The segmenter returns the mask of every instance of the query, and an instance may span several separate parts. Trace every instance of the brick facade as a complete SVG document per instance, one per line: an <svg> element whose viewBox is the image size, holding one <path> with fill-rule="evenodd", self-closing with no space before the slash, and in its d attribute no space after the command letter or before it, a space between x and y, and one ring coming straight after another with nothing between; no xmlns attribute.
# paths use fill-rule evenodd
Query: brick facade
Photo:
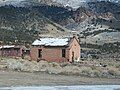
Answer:
<svg viewBox="0 0 120 90"><path fill-rule="evenodd" d="M62 47L58 46L48 46L50 47L46 46L32 46L30 52L31 60L45 60L49 62L54 62L52 61L57 62L65 62L67 61L72 62L76 60L80 60L80 45L76 38L72 38L70 41L68 46L60 46ZM66 54L62 55L64 50L65 50L65 53ZM39 54L41 53L41 57L38 56L40 56ZM62 56L66 55L65 56L65 57Z"/></svg>
<svg viewBox="0 0 120 90"><path fill-rule="evenodd" d="M0 56L3 57L22 57L23 53L23 50L25 50L21 47L13 47L9 48L1 48L0 51Z"/></svg>

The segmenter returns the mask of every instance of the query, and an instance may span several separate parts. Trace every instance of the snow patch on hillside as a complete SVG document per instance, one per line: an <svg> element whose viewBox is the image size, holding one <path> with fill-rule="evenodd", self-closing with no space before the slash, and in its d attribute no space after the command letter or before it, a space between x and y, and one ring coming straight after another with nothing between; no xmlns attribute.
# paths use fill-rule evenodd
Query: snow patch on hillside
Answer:
<svg viewBox="0 0 120 90"><path fill-rule="evenodd" d="M88 3L86 2L90 2L103 1L107 1L116 3L120 3L120 0L53 0L53 2L56 2L62 4L62 5L71 7L75 9L79 8L80 6L84 6Z"/></svg>
<svg viewBox="0 0 120 90"><path fill-rule="evenodd" d="M88 1L89 0L53 0L53 2L56 2L61 4L65 6L68 6L74 8L78 8L82 5Z"/></svg>
<svg viewBox="0 0 120 90"><path fill-rule="evenodd" d="M51 1L61 4L66 7L67 6L71 7L75 9L79 8L80 6L84 6L88 3L86 2L90 2L103 1L107 1L116 3L120 3L120 0L51 0ZM9 4L17 6L23 6L20 4L24 1L27 1L25 0L0 0L0 5L9 5ZM38 2L37 3L41 1L42 0L34 0L34 2ZM30 3L28 2L31 1L30 2L33 0L30 0L26 2ZM48 0L48 2L49 2L49 1Z"/></svg>

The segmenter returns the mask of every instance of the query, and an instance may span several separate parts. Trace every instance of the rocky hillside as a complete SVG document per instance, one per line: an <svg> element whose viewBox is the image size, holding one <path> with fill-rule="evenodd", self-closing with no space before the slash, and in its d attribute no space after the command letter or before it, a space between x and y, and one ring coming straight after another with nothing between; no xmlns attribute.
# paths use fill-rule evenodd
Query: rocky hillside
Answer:
<svg viewBox="0 0 120 90"><path fill-rule="evenodd" d="M76 32L80 35L82 43L88 43L102 45L105 43L112 43L119 42L120 40L120 25L119 27L120 21L120 15L119 11L120 6L117 4L109 2L105 2L101 1L103 2L89 2L87 7L79 7L78 9L74 10L67 7L68 8L53 6L44 6L44 10L40 8L37 10L48 18L57 23L58 23L64 27L69 28L67 29L78 31ZM112 8L109 8L110 7Z"/></svg>
<svg viewBox="0 0 120 90"><path fill-rule="evenodd" d="M12 6L7 4L9 4L6 0L7 6L1 6L0 9L0 34L0 41L6 43L12 43L10 42L17 43L27 43L31 43L34 39L39 37L42 36L57 36L57 37L62 35L69 36L69 33L73 31L77 32L78 36L82 37L81 38L81 43L82 45L87 47L91 45L105 45L107 44L108 46L112 44L115 46L118 42L117 46L119 45L120 39L120 4L116 2L111 1L111 2L106 1L92 0L92 2L88 0L82 0L80 3L79 0L76 0L76 2L72 0L44 0L23 0L20 2L14 3L14 5L12 1L11 4L15 6ZM77 9L72 7L77 6ZM88 46L87 46L83 44L88 44Z"/></svg>
<svg viewBox="0 0 120 90"><path fill-rule="evenodd" d="M6 43L11 44L9 43L14 43L18 44L23 43L31 43L34 39L39 37L39 35L42 36L40 35L41 33L44 37L44 34L49 34L49 36L53 35L57 35L58 32L58 35L62 35L66 34L68 30L64 28L50 20L40 13L39 12L36 8L37 7L31 8L20 7L8 6L3 6L1 7L0 8L0 34L1 32L0 37L1 44L2 42Z"/></svg>

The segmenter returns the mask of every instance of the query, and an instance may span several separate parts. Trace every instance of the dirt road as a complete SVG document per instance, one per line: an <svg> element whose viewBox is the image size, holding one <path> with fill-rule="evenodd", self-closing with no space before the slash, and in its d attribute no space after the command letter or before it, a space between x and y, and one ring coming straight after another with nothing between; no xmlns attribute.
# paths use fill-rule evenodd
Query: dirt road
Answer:
<svg viewBox="0 0 120 90"><path fill-rule="evenodd" d="M54 85L84 85L99 84L111 84L109 85L113 84L116 85L116 84L120 85L120 79L107 79L101 78L103 79L99 78L90 78L77 76L73 76L57 75L51 75L44 73L31 73L23 72L19 72L4 70L0 70L0 87L11 86L37 86L48 85L46 86L51 85L49 86Z"/></svg>

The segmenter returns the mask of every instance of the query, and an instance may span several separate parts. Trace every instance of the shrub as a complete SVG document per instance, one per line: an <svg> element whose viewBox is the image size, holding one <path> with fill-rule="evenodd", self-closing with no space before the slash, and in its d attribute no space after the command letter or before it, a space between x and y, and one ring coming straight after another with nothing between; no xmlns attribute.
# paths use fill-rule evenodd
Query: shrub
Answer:
<svg viewBox="0 0 120 90"><path fill-rule="evenodd" d="M92 71L93 70L96 70L96 67L95 66L91 66Z"/></svg>
<svg viewBox="0 0 120 90"><path fill-rule="evenodd" d="M101 77L102 76L100 71L98 70L93 70L92 72L95 77Z"/></svg>
<svg viewBox="0 0 120 90"><path fill-rule="evenodd" d="M120 68L120 64L118 64L117 63L116 68Z"/></svg>
<svg viewBox="0 0 120 90"><path fill-rule="evenodd" d="M62 74L65 74L70 75L68 74L75 75L80 75L80 68L76 66L74 66L70 65L72 66L67 66L63 67L63 71Z"/></svg>
<svg viewBox="0 0 120 90"><path fill-rule="evenodd" d="M86 69L84 71L83 69L81 73L83 74L81 75L90 76L91 75L91 71Z"/></svg>
<svg viewBox="0 0 120 90"><path fill-rule="evenodd" d="M116 76L116 74L115 70L108 70L108 73L113 76Z"/></svg>

